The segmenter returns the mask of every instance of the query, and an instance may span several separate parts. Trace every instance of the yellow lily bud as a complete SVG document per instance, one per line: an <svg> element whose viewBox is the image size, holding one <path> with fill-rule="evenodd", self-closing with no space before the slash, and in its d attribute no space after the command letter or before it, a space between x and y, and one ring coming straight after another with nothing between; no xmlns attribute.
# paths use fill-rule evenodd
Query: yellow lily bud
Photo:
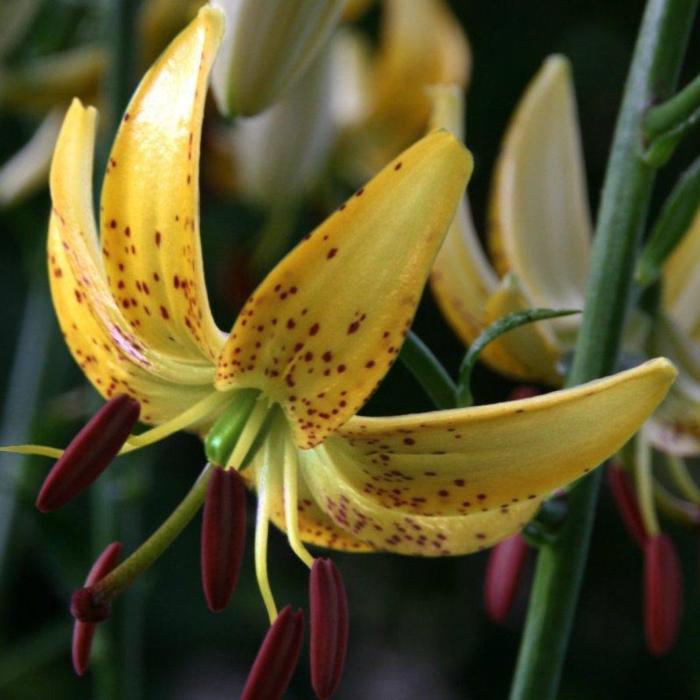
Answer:
<svg viewBox="0 0 700 700"><path fill-rule="evenodd" d="M322 47L339 21L346 0L220 0L226 14L226 31L222 47L213 72L212 86L220 109L226 115L254 115L268 107L298 80Z"/></svg>

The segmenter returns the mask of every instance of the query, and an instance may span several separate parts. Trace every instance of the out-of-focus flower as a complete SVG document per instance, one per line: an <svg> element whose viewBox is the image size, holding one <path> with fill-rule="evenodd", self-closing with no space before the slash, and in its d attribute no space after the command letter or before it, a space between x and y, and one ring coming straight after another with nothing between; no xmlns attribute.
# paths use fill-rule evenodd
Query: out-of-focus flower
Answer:
<svg viewBox="0 0 700 700"><path fill-rule="evenodd" d="M466 88L471 68L471 56L469 46L461 28L443 0L385 0L382 4L382 25L378 50L368 64L355 53L345 48L346 61L337 62L337 82L341 87L351 81L368 87L363 99L366 106L360 113L363 118L348 127L340 147L340 155L344 168L350 168L355 178L364 178L420 136L429 120L430 104L425 88L433 84L452 83ZM359 94L354 101L359 102Z"/></svg>
<svg viewBox="0 0 700 700"><path fill-rule="evenodd" d="M228 116L250 116L262 112L294 85L327 41L339 20L346 0L219 0L226 13L226 34L212 75L212 87L221 111Z"/></svg>
<svg viewBox="0 0 700 700"><path fill-rule="evenodd" d="M127 109L112 149L102 191L98 238L92 210L92 168L96 113L76 100L69 110L58 140L50 177L52 200L48 250L52 298L68 347L86 375L105 399L124 394L141 403L141 420L156 427L127 439L123 453L148 445L182 429L202 434L209 463L237 470L258 495L255 552L257 579L271 622L278 616L268 579L266 557L269 520L285 529L292 550L310 567L315 561L303 543L356 552L383 550L409 555L440 556L468 553L494 544L521 529L549 493L588 472L627 441L666 394L676 372L664 358L574 389L496 405L384 418L356 416L394 362L411 323L435 255L451 221L472 168L471 156L454 137L443 130L430 134L392 161L277 265L247 301L228 336L217 328L209 311L199 241L198 180L200 137L209 71L223 31L223 13L207 5L169 47L144 78ZM201 505L212 470L209 466L171 518L178 523L162 529L107 577L73 598L77 619L103 619L113 598L163 551ZM27 445L15 450L55 456L61 451Z"/></svg>
<svg viewBox="0 0 700 700"><path fill-rule="evenodd" d="M485 326L506 313L530 307L582 308L590 257L591 228L586 191L578 121L569 65L563 57L550 57L528 87L514 115L503 142L491 192L489 238L494 267L489 262L480 245L466 202L461 209L436 260L431 280L433 292L447 320L466 345L472 342ZM634 342L633 350L640 356L662 354L671 358L679 369L679 378L666 400L644 428L647 438L659 449L676 455L700 454L700 350L698 334L700 307L693 302L700 262L700 216L665 266L663 303L653 323L640 323L641 311L633 321L646 330ZM483 359L494 369L521 380L558 386L563 380L561 360L573 349L580 317L570 316L523 327L497 339L483 352ZM460 92L445 86L433 88L433 124L461 133L463 116Z"/></svg>

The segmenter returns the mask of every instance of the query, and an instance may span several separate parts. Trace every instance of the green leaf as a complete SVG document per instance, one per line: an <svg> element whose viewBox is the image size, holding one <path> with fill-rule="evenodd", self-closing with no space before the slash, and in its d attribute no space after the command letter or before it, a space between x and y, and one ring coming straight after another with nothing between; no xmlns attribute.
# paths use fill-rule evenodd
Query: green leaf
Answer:
<svg viewBox="0 0 700 700"><path fill-rule="evenodd" d="M471 374L480 354L488 344L507 332L514 330L526 324L542 320L572 315L581 312L577 310L558 310L543 308L539 308L508 314L494 322L477 337L465 355L459 370L459 380L457 388L457 404L462 407L467 407L473 405L473 397L471 391Z"/></svg>
<svg viewBox="0 0 700 700"><path fill-rule="evenodd" d="M635 274L637 282L642 286L648 286L658 278L666 259L687 232L700 204L700 157L698 157L682 175L667 199L655 224L638 262Z"/></svg>

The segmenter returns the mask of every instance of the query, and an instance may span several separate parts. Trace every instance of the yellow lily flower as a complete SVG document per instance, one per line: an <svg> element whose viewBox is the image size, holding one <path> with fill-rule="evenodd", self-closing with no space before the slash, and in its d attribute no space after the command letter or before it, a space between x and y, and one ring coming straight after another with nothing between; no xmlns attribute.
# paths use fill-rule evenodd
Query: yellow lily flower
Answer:
<svg viewBox="0 0 700 700"><path fill-rule="evenodd" d="M488 238L493 261L493 267L482 250L466 201L462 204L435 263L431 279L433 292L446 319L465 344L470 344L486 326L505 313L531 307L582 308L590 257L591 230L579 128L570 66L564 57L554 56L548 59L525 91L504 138L491 190ZM664 275L664 300L660 320L654 328L633 339L630 327L629 339L637 353L666 354L679 367L680 376L667 399L644 428L656 447L677 454L700 454L700 356L695 274L700 256L700 216L679 248L666 264ZM563 382L561 359L573 349L579 320L575 315L520 328L503 336L487 347L482 357L493 369L520 380L558 386ZM462 136L463 110L459 89L443 86L432 88L433 108L432 123ZM639 317L633 324L644 327Z"/></svg>
<svg viewBox="0 0 700 700"><path fill-rule="evenodd" d="M123 452L142 447L183 428L205 435L209 459L241 474L258 495L256 566L261 590L272 619L276 611L268 583L265 556L268 520L285 530L294 550L307 565L313 560L302 542L347 551L384 551L427 556L464 554L492 545L522 528L548 493L589 471L624 444L665 396L676 371L662 358L602 380L540 397L489 406L383 418L356 416L396 359L432 265L472 169L471 156L453 136L442 130L428 135L391 162L276 266L250 298L227 336L216 327L209 310L200 254L198 199L199 145L209 71L223 33L223 14L207 5L147 73L128 107L113 146L102 190L99 240L92 212L92 172L96 111L74 100L59 136L51 172L52 209L48 248L52 298L68 347L88 378L105 398L125 393L140 401L143 420L157 427L129 439ZM228 434L241 417L245 424L232 441ZM60 452L29 446L24 450L53 455Z"/></svg>

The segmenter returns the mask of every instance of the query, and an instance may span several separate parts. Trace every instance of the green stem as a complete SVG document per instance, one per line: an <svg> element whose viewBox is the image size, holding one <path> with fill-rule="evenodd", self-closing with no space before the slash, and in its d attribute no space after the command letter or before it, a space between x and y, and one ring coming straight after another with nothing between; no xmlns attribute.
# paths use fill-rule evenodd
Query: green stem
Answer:
<svg viewBox="0 0 700 700"><path fill-rule="evenodd" d="M446 370L432 352L420 339L415 333L409 330L399 355L400 360L418 382L438 409L448 409L455 408L456 386Z"/></svg>
<svg viewBox="0 0 700 700"><path fill-rule="evenodd" d="M204 500L209 479L214 466L208 464L188 493L178 506L156 531L130 556L95 586L94 591L95 597L99 600L110 600L123 591L142 573L146 571L163 553L177 537L196 514L200 508Z"/></svg>
<svg viewBox="0 0 700 700"><path fill-rule="evenodd" d="M684 126L689 122L697 123L700 113L700 74L674 96L649 110L644 123L647 134L651 139Z"/></svg>
<svg viewBox="0 0 700 700"><path fill-rule="evenodd" d="M622 328L630 297L633 265L644 227L655 173L642 159L642 121L646 108L674 90L698 0L648 0L624 92L605 179L593 248L585 307L572 368L568 381L569 386L603 376L614 369L618 353ZM556 696L588 553L601 474L598 470L572 487L569 496L569 515L557 541L541 548L523 637L510 696L511 700L553 700Z"/></svg>

